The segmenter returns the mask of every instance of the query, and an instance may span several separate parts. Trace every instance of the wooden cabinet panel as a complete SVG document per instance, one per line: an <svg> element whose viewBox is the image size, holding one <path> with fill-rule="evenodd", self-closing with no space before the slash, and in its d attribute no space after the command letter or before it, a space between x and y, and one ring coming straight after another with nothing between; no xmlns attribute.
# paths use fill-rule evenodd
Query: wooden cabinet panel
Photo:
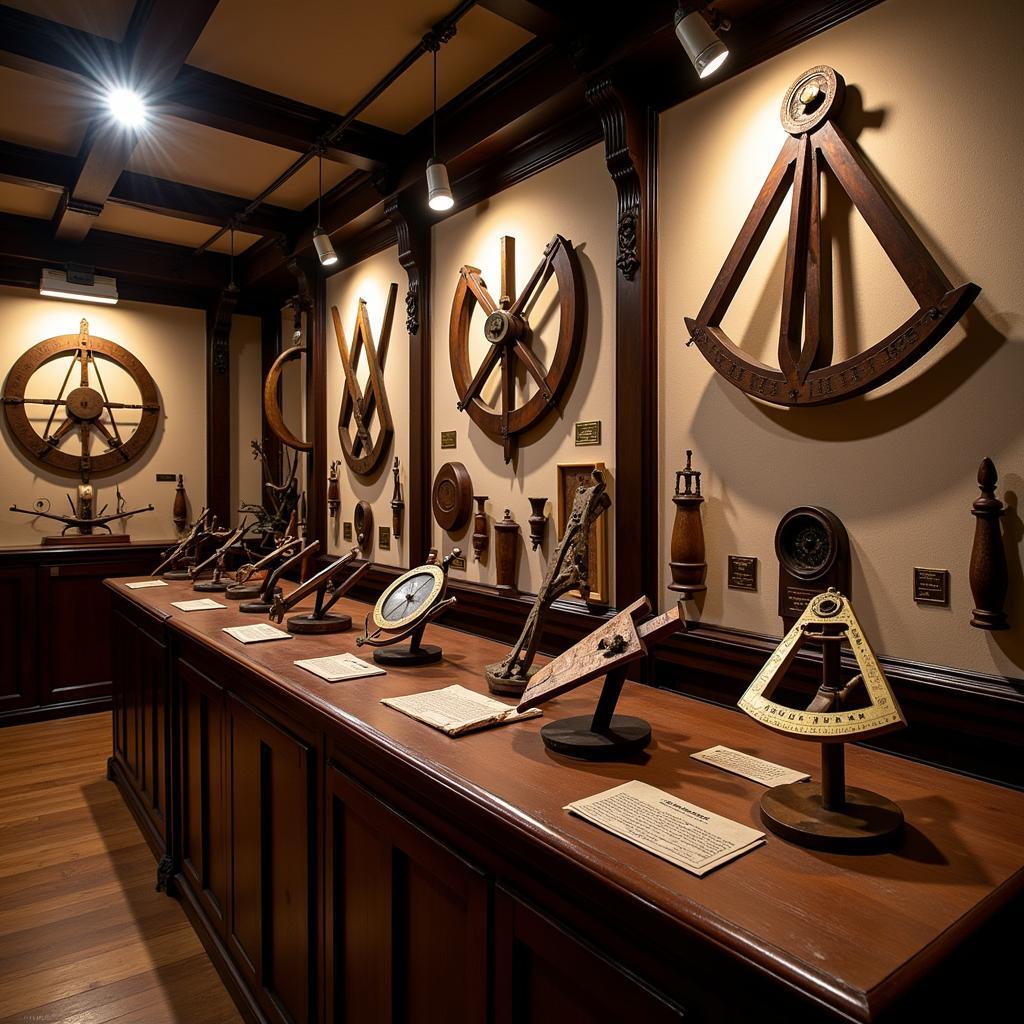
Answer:
<svg viewBox="0 0 1024 1024"><path fill-rule="evenodd" d="M489 884L486 876L436 839L390 808L337 768L328 769L326 831L328 838L326 894L327 902L328 1020L333 1022L390 1021L423 1024L452 1024L487 1020Z"/></svg>
<svg viewBox="0 0 1024 1024"><path fill-rule="evenodd" d="M617 1024L626 1020L657 1024L676 1024L686 1018L683 1009L656 993L638 978L627 973L603 955L500 887L495 894L495 1024Z"/></svg>
<svg viewBox="0 0 1024 1024"><path fill-rule="evenodd" d="M203 907L213 927L223 933L224 909L227 890L227 825L225 808L224 735L225 698L223 689L187 662L179 660L177 671L180 724L180 745L181 867L187 883Z"/></svg>
<svg viewBox="0 0 1024 1024"><path fill-rule="evenodd" d="M241 971L247 976L269 1020L298 1023L313 1019L315 1004L316 957L314 952L312 887L314 882L315 820L313 809L312 747L233 695L228 696L229 733L230 873L229 947Z"/></svg>
<svg viewBox="0 0 1024 1024"><path fill-rule="evenodd" d="M37 689L38 685L35 623L36 596L35 575L34 570L10 567L0 569L0 713L32 706L38 703Z"/></svg>

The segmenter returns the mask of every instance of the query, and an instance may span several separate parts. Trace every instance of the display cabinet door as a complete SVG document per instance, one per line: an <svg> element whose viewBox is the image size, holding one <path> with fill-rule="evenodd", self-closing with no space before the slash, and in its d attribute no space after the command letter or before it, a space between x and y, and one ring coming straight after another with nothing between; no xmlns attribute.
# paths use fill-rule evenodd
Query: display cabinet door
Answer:
<svg viewBox="0 0 1024 1024"><path fill-rule="evenodd" d="M337 767L331 766L327 770L326 863L327 947L327 1020L334 1022L392 1021L416 1024L476 1024L488 1018L489 880L481 871L370 793Z"/></svg>
<svg viewBox="0 0 1024 1024"><path fill-rule="evenodd" d="M313 809L312 747L231 693L228 700L230 898L228 912L228 948L269 1020L298 1024L314 1017L316 969L313 898L315 838L315 816Z"/></svg>
<svg viewBox="0 0 1024 1024"><path fill-rule="evenodd" d="M222 688L186 661L179 660L178 668L180 735L181 868L186 882L203 908L212 927L223 934L227 884L228 827L225 795L224 748L225 695Z"/></svg>
<svg viewBox="0 0 1024 1024"><path fill-rule="evenodd" d="M628 973L605 956L499 886L495 896L495 1024L617 1024L624 1021L641 1021L645 1024L677 1024L687 1018L683 1009L654 991L639 978Z"/></svg>
<svg viewBox="0 0 1024 1024"><path fill-rule="evenodd" d="M0 568L0 713L35 706L38 702L37 688L38 684L36 628L36 576L34 570L14 567Z"/></svg>

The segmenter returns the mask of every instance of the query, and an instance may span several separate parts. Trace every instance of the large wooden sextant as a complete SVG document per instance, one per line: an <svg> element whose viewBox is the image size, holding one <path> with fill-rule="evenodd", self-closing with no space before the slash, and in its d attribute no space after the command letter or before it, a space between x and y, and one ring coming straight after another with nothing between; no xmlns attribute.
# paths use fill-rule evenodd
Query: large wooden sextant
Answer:
<svg viewBox="0 0 1024 1024"><path fill-rule="evenodd" d="M501 238L501 290L497 301L490 294L478 268L463 265L453 302L450 325L450 360L460 410L465 411L484 432L502 441L506 463L510 462L517 445L517 438L551 410L570 379L582 342L585 294L578 260L572 243L557 233L545 248L543 256L521 293L516 297L514 239L507 236ZM533 334L528 315L552 273L557 285L560 315L559 331L550 367L544 366L532 345ZM489 347L477 371L471 370L470 327L473 310L478 303L486 316L482 331ZM496 368L500 371L499 410L482 398L485 386ZM536 390L520 405L517 399L517 376L521 371L531 379Z"/></svg>
<svg viewBox="0 0 1024 1024"><path fill-rule="evenodd" d="M781 111L782 124L789 135L698 315L685 321L692 341L722 377L749 395L782 406L825 404L867 392L896 376L929 351L963 315L981 291L977 284L952 285L864 161L834 122L842 106L845 88L843 78L829 66L817 66L803 73L786 92ZM832 365L831 287L822 274L821 179L826 165L857 208L918 304L917 310L893 332L873 346ZM720 324L792 184L792 195L778 353L779 369L758 362L733 343Z"/></svg>

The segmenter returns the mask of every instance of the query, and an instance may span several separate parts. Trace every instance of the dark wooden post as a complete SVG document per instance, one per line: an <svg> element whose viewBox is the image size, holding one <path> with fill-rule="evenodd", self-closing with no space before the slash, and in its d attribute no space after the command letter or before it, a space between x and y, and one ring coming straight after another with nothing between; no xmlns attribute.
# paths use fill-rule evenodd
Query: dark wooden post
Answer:
<svg viewBox="0 0 1024 1024"><path fill-rule="evenodd" d="M272 308L261 311L261 380L265 380L273 363L281 351L281 302ZM266 467L261 466L262 485L261 490L262 500L266 500L266 488L268 481L266 469L268 466L276 484L281 480L282 448L280 441L269 427L261 397L261 439L266 457ZM280 384L278 390L278 403L281 403Z"/></svg>
<svg viewBox="0 0 1024 1024"><path fill-rule="evenodd" d="M232 285L220 292L206 311L207 359L206 387L207 409L207 504L222 526L228 522L231 514L230 503L230 476L232 465L230 438L230 335L232 314L238 299L238 289Z"/></svg>
<svg viewBox="0 0 1024 1024"><path fill-rule="evenodd" d="M321 553L327 554L327 511L326 500L327 478L326 436L327 426L326 361L326 280L319 268L311 263L305 270L310 283L309 302L306 308L309 352L306 367L306 439L314 445L307 458L307 535L309 540L319 540Z"/></svg>
<svg viewBox="0 0 1024 1024"><path fill-rule="evenodd" d="M407 557L409 565L417 565L425 559L430 545L431 529L430 497L431 487L431 447L430 298L431 261L430 256L430 229L422 208L423 196L402 193L390 197L384 209L396 231L400 262L407 274L408 284L406 295L406 327L409 337L409 405L410 443L406 497L408 502Z"/></svg>
<svg viewBox="0 0 1024 1024"><path fill-rule="evenodd" d="M656 230L657 116L655 110L632 100L610 77L591 82L585 96L599 114L604 135L606 163L617 190L616 314L616 445L614 475L616 508L615 521L615 603L620 609L644 594L657 606L659 552L658 533L657 338L656 334L657 268Z"/></svg>

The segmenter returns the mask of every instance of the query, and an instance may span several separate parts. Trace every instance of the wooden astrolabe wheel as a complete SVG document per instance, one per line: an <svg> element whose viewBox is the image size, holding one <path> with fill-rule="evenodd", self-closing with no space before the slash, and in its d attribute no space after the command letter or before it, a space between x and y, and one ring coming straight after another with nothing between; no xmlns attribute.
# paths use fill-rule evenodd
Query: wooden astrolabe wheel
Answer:
<svg viewBox="0 0 1024 1024"><path fill-rule="evenodd" d="M17 360L7 376L3 391L4 413L13 438L33 462L57 471L87 477L115 471L138 457L153 437L161 410L155 382L140 360L115 342L89 335L88 321L82 319L79 333L48 338L32 347ZM139 402L111 401L100 365L105 361L116 366L131 379L139 393ZM37 393L31 381L43 366L63 356L71 359L55 396L45 387ZM106 448L96 455L92 452L94 434ZM39 428L41 417L45 415L45 425Z"/></svg>
<svg viewBox="0 0 1024 1024"><path fill-rule="evenodd" d="M543 256L522 292L516 297L514 279L514 239L505 235L501 240L501 287L499 300L492 298L478 268L463 265L453 302L450 325L450 357L459 410L465 411L483 431L502 442L506 464L512 460L519 435L534 425L553 407L570 379L581 347L584 316L584 290L577 256L572 243L557 233L545 248ZM549 367L537 355L528 314L552 275L557 287L560 319L557 338ZM484 313L483 333L489 347L475 373L472 366L470 346L472 313L478 304ZM500 375L496 407L483 398L485 386L496 371ZM518 379L521 374L528 380L520 388Z"/></svg>

